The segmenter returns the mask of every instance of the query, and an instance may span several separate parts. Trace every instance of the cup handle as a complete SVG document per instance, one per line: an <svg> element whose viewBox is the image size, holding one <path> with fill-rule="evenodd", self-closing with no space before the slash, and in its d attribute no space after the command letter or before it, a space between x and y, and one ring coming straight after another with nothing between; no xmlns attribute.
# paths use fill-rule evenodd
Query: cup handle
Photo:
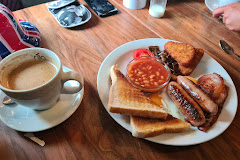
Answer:
<svg viewBox="0 0 240 160"><path fill-rule="evenodd" d="M84 80L82 76L78 73L74 71L70 71L68 72L62 72L62 76L61 81L63 88L62 86L62 90L61 93L64 94L71 94L79 92L83 87L84 85ZM68 87L64 86L64 83L69 80L75 80L79 82L80 84L79 86L75 87Z"/></svg>

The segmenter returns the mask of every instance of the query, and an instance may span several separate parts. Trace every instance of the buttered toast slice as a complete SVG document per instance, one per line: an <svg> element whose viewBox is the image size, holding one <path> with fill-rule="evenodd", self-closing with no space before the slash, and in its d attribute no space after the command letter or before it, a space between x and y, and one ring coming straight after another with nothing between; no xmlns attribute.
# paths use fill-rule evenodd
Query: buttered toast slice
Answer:
<svg viewBox="0 0 240 160"><path fill-rule="evenodd" d="M160 119L146 118L142 117L130 116L130 123L132 131L132 134L134 137L141 138L151 137L159 135L163 133L169 133L182 132L190 128L190 124L179 119L175 118L170 115L168 115L168 117L164 120Z"/></svg>
<svg viewBox="0 0 240 160"><path fill-rule="evenodd" d="M112 84L110 88L109 99L108 108L110 112L123 114L125 115L129 115L145 117L153 118L166 119L167 115L167 113L160 107L156 105L147 98L142 91L134 87L128 82L126 78L121 72L115 65L113 65L110 71L110 75L112 80Z"/></svg>

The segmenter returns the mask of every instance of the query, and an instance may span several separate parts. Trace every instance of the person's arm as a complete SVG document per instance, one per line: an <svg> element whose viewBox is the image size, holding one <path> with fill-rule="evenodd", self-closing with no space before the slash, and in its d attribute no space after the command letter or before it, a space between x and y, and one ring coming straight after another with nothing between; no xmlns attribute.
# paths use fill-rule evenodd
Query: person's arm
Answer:
<svg viewBox="0 0 240 160"><path fill-rule="evenodd" d="M231 4L217 8L213 11L213 17L218 19L223 13L223 23L231 30L236 31L240 31L240 3L233 3Z"/></svg>

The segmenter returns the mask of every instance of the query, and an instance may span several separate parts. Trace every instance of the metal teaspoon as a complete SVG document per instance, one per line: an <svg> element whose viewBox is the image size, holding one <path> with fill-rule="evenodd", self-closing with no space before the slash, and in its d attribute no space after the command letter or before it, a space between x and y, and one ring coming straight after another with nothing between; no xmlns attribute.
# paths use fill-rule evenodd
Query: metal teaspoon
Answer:
<svg viewBox="0 0 240 160"><path fill-rule="evenodd" d="M5 96L2 103L6 105L12 104L15 103L14 101L7 96Z"/></svg>
<svg viewBox="0 0 240 160"><path fill-rule="evenodd" d="M227 44L228 43L223 40L220 40L219 44L223 51L224 51L228 54L233 55L239 58L240 58L240 56L234 53L232 48Z"/></svg>

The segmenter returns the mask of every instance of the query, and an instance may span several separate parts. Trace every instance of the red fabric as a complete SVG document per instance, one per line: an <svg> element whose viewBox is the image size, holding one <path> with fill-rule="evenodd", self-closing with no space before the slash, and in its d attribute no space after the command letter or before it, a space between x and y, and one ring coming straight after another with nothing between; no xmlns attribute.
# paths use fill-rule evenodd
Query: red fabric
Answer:
<svg viewBox="0 0 240 160"><path fill-rule="evenodd" d="M21 0L0 0L0 4L1 3L6 6L12 11L18 10L23 8L23 6Z"/></svg>

